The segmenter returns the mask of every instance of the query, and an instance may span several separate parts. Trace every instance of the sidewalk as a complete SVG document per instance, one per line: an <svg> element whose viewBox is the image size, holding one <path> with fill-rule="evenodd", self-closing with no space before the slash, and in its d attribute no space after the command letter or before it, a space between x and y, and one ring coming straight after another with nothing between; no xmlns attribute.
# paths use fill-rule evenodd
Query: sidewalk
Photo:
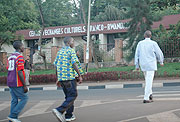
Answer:
<svg viewBox="0 0 180 122"><path fill-rule="evenodd" d="M140 80L136 81L109 81L93 82L86 82L78 85L77 88L77 89L82 90L99 89L107 89L124 88L137 88L144 87L144 80ZM180 86L180 79L157 79L157 80L155 79L153 83L153 87L161 87L176 86ZM55 83L53 84L47 84L37 85L33 85L29 86L29 90L31 91L32 90L61 90L61 88L57 88L55 84ZM0 86L0 91L9 91L9 88L6 86Z"/></svg>

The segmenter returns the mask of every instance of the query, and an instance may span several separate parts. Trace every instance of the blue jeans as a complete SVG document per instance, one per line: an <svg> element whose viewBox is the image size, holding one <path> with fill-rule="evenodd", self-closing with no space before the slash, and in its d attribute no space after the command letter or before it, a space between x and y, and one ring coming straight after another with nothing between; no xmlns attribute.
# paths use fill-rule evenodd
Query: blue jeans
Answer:
<svg viewBox="0 0 180 122"><path fill-rule="evenodd" d="M18 116L19 114L22 110L26 104L28 99L27 93L24 93L24 88L22 87L10 87L10 93L12 98L11 103L11 108L9 117L16 119L18 119Z"/></svg>
<svg viewBox="0 0 180 122"><path fill-rule="evenodd" d="M65 95L65 100L62 104L62 105L57 108L56 108L59 112L64 113L66 110L65 118L70 118L72 117L72 113L74 110L74 102L77 97L78 93L77 95L77 84L75 80L70 80L72 81L61 81L60 83L63 89L63 91Z"/></svg>

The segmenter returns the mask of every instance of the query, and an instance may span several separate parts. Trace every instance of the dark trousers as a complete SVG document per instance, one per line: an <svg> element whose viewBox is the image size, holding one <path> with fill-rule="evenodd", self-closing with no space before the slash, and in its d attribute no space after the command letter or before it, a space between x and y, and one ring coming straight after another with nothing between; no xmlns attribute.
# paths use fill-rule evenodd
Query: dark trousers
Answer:
<svg viewBox="0 0 180 122"><path fill-rule="evenodd" d="M74 110L74 102L77 97L78 93L77 95L77 84L75 80L70 80L72 81L61 81L60 83L63 89L63 91L65 95L65 100L62 104L62 105L57 108L56 108L59 112L64 113L66 110L65 118L70 118L72 117L72 113Z"/></svg>

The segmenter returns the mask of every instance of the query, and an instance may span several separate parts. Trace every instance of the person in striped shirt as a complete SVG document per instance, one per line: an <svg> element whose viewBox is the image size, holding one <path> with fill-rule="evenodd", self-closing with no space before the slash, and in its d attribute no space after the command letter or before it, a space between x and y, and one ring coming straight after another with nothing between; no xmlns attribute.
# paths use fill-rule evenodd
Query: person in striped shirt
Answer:
<svg viewBox="0 0 180 122"><path fill-rule="evenodd" d="M24 46L23 46L22 42L18 41L16 41L13 43L13 47L14 47L16 51L13 53L11 55L8 59L8 71L7 84L10 90L11 98L11 106L10 115L7 117L10 122L21 122L18 118L19 113L20 113L26 104L28 100L28 96L27 95L28 89L25 83L25 79L24 64L25 63L24 58L21 54L24 50Z"/></svg>

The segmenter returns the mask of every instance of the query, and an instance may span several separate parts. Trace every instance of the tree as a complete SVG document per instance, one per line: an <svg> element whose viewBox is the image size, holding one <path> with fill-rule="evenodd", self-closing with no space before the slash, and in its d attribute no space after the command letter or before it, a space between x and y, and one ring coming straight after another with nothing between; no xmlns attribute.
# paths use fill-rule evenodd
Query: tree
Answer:
<svg viewBox="0 0 180 122"><path fill-rule="evenodd" d="M108 5L105 9L105 11L104 12L100 12L99 15L95 16L95 20L96 22L99 21L97 22L105 21L109 21L120 20L124 19L124 14L125 14L123 10L119 10L119 9L111 5Z"/></svg>
<svg viewBox="0 0 180 122"><path fill-rule="evenodd" d="M78 18L77 21L80 22L81 25L83 22L82 15L80 10L78 4L79 1L75 0L73 0L75 12L75 14ZM81 9L82 5L81 7L82 3L80 6Z"/></svg>
<svg viewBox="0 0 180 122"><path fill-rule="evenodd" d="M176 38L180 38L180 21L175 25L170 25L170 29L168 31L162 26L164 25L160 25L158 29L154 30L153 31L153 39L159 41L157 42L163 43L168 40L171 40Z"/></svg>
<svg viewBox="0 0 180 122"><path fill-rule="evenodd" d="M180 21L175 25L170 25L170 26L169 30L165 30L167 29L162 26L164 25L160 25L158 29L154 30L153 31L153 40L156 40L164 54L165 57L171 57L169 58L175 57L179 57L179 52L180 46L179 44L180 40L179 42L180 36Z"/></svg>
<svg viewBox="0 0 180 122"><path fill-rule="evenodd" d="M124 5L128 7L129 10L126 15L127 17L131 18L130 22L126 24L128 25L125 26L129 27L127 34L124 36L124 40L126 40L126 46L123 48L126 50L128 50L128 53L126 57L127 61L131 61L133 59L135 52L136 47L138 42L144 38L144 32L147 30L151 30L152 20L152 16L150 12L150 0L126 0L125 2L124 0Z"/></svg>
<svg viewBox="0 0 180 122"><path fill-rule="evenodd" d="M38 27L37 16L37 12L35 11L35 7L33 3L31 1L27 0L7 0L5 0L0 1L0 51L1 49L1 48L4 43L8 44L16 38L14 34L17 30L34 28Z"/></svg>
<svg viewBox="0 0 180 122"><path fill-rule="evenodd" d="M151 7L151 11L153 15L153 20L156 21L160 21L162 18L164 16L176 14L179 14L180 12L180 7L179 3L180 5L180 0L151 0L150 5Z"/></svg>
<svg viewBox="0 0 180 122"><path fill-rule="evenodd" d="M95 0L93 1L92 12L92 20L94 20L94 17L98 16L100 14L104 13L104 15L106 10L107 12L107 8L108 6L113 9L114 8L121 10L122 6L122 0Z"/></svg>
<svg viewBox="0 0 180 122"><path fill-rule="evenodd" d="M175 10L176 8L176 7L180 2L180 0L150 0L151 9L155 11L159 10L163 10L168 8L169 7L174 7Z"/></svg>
<svg viewBox="0 0 180 122"><path fill-rule="evenodd" d="M80 21L78 21L78 24L86 24L87 26L87 22L88 10L89 0L73 0L75 5L73 6L75 6L76 14L75 15L79 16Z"/></svg>
<svg viewBox="0 0 180 122"><path fill-rule="evenodd" d="M76 23L75 20L77 20L77 18L74 13L75 13L74 6L73 8L73 3L69 2L69 0L46 0L46 1L42 3L42 10L43 10L45 26L47 27L52 26L61 26L68 25ZM39 19L39 20L41 24L41 19Z"/></svg>
<svg viewBox="0 0 180 122"><path fill-rule="evenodd" d="M38 42L38 46L39 54L43 59L45 65L45 69L47 69L46 55L45 52L42 52L42 44L41 46L42 42L42 38L45 26L44 19L43 11L42 10L42 5L41 7L42 3L41 0L36 0L37 5L38 7L41 20L42 25L41 26L41 31L40 36Z"/></svg>
<svg viewBox="0 0 180 122"><path fill-rule="evenodd" d="M107 11L108 7L113 9L120 10L118 11L114 11L117 12L121 12L117 15L119 16L122 12L121 13L122 9L121 10L122 6L122 0L92 0L91 3L91 20L94 21L99 21L99 18L102 18L103 14L104 14L108 15L104 12ZM88 2L90 1L86 0L73 0L75 5L74 6L76 11L76 15L79 16L77 17L82 19L77 22L86 23L87 19L88 11Z"/></svg>

